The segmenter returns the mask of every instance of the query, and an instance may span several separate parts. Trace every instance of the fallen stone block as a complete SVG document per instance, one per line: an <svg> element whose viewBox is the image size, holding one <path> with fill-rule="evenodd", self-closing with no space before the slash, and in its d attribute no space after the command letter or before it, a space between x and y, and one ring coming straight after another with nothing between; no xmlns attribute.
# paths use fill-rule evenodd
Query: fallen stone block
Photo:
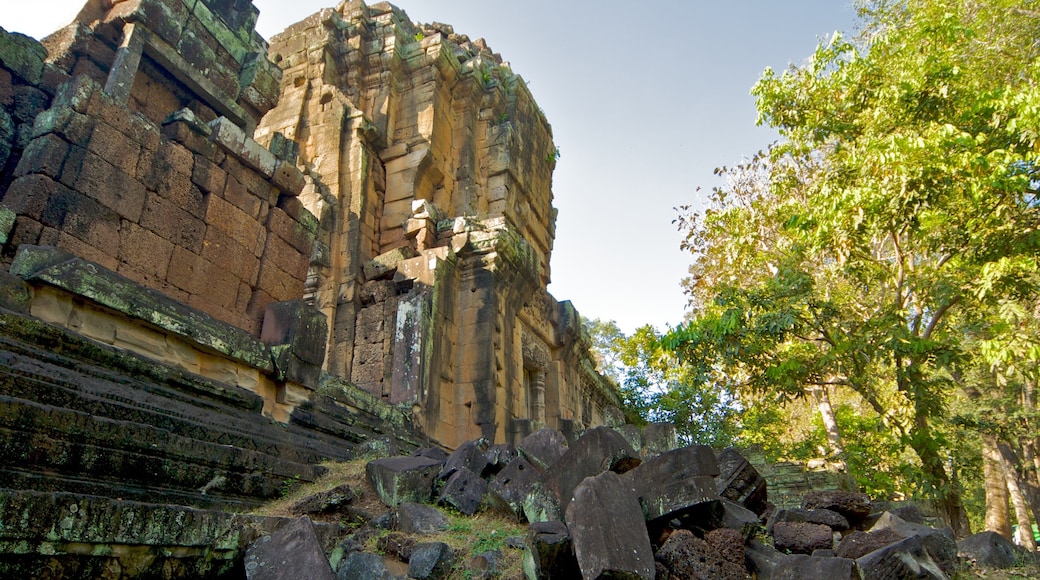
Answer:
<svg viewBox="0 0 1040 580"><path fill-rule="evenodd" d="M396 529L404 533L423 534L430 534L448 529L449 524L444 515L438 509L425 505L406 501L398 506L397 514Z"/></svg>
<svg viewBox="0 0 1040 580"><path fill-rule="evenodd" d="M453 473L446 482L438 498L438 504L449 506L468 516L475 514L482 505L484 496L489 484L477 474L465 468L461 468Z"/></svg>
<svg viewBox="0 0 1040 580"><path fill-rule="evenodd" d="M810 510L802 509L782 509L776 511L770 518L766 528L767 533L770 533L773 525L779 522L801 522L828 525L832 530L839 531L844 531L849 529L849 523L847 519L837 512L827 509L814 509Z"/></svg>
<svg viewBox="0 0 1040 580"><path fill-rule="evenodd" d="M346 483L329 490L308 496L294 503L289 509L290 513L297 515L330 513L340 510L356 500L357 496L353 490Z"/></svg>
<svg viewBox="0 0 1040 580"><path fill-rule="evenodd" d="M523 510L525 518L531 523L549 521L563 521L565 516L555 493L540 480L533 483L523 501Z"/></svg>
<svg viewBox="0 0 1040 580"><path fill-rule="evenodd" d="M451 548L443 542L429 542L419 544L415 546L408 561L408 577L420 580L437 580L447 577L451 570L453 561Z"/></svg>
<svg viewBox="0 0 1040 580"><path fill-rule="evenodd" d="M391 457L391 458L373 460L366 465L366 474L383 504L393 507L403 502L428 502L432 496L434 477L440 472L442 465L440 461L424 457Z"/></svg>
<svg viewBox="0 0 1040 580"><path fill-rule="evenodd" d="M525 459L518 457L511 462L488 483L487 490L487 495L489 503L498 509L512 514L519 520L524 519L524 502L533 487L539 479L540 475L536 469Z"/></svg>
<svg viewBox="0 0 1040 580"><path fill-rule="evenodd" d="M802 522L778 522L773 529L773 542L776 549L785 552L810 555L815 549L833 549L833 532L829 526Z"/></svg>
<svg viewBox="0 0 1040 580"><path fill-rule="evenodd" d="M641 460L620 434L608 427L598 427L587 432L577 441L546 471L543 480L546 487L555 493L561 507L565 511L570 502L573 491L585 478L609 471L624 473L639 464Z"/></svg>
<svg viewBox="0 0 1040 580"><path fill-rule="evenodd" d="M924 547L946 575L953 575L957 567L957 545L952 531L948 528L934 528L924 525L907 522L889 512L885 512L869 531L874 532L886 529L891 529L908 539L912 537L920 537Z"/></svg>
<svg viewBox="0 0 1040 580"><path fill-rule="evenodd" d="M581 573L575 557L569 532L565 524L558 521L535 522L529 526L523 563L524 572L528 579L541 580L556 578L579 578Z"/></svg>
<svg viewBox="0 0 1040 580"><path fill-rule="evenodd" d="M891 529L883 529L872 532L855 531L843 537L834 553L837 557L856 559L876 550L905 539L902 535Z"/></svg>
<svg viewBox="0 0 1040 580"><path fill-rule="evenodd" d="M717 493L714 476L719 474L713 450L706 446L690 446L666 452L646 461L624 474L623 479L630 487L642 506L644 515L647 520L679 517L685 511L699 504L720 499Z"/></svg>
<svg viewBox="0 0 1040 580"><path fill-rule="evenodd" d="M667 568L671 577L677 578L733 580L742 580L751 577L743 564L738 564L725 558L712 546L706 541L695 536L689 530L676 530L657 552L655 558Z"/></svg>
<svg viewBox="0 0 1040 580"><path fill-rule="evenodd" d="M532 465L543 471L547 469L565 453L568 447L566 437L559 431L548 428L543 428L522 439L517 446L517 452Z"/></svg>
<svg viewBox="0 0 1040 580"><path fill-rule="evenodd" d="M862 576L855 560L837 557L823 557L798 554L787 556L781 559L768 577L772 580L801 580L814 579L837 580L861 580ZM765 579L763 575L759 575L758 579Z"/></svg>
<svg viewBox="0 0 1040 580"><path fill-rule="evenodd" d="M766 482L752 465L739 452L732 448L726 448L719 453L716 458L720 472L716 479L717 493L724 498L742 505L760 516L765 512L767 505L767 486Z"/></svg>
<svg viewBox="0 0 1040 580"><path fill-rule="evenodd" d="M1009 568L1015 566L1018 562L1015 546L1007 539L995 532L985 531L967 537L957 543L958 557L962 559L969 560L982 567L1003 568Z"/></svg>
<svg viewBox="0 0 1040 580"><path fill-rule="evenodd" d="M597 578L610 577L654 579L655 575L654 557L639 502L619 475L609 470L598 475L586 478L575 489L565 515L567 527L571 535L578 564L584 578Z"/></svg>
<svg viewBox="0 0 1040 580"><path fill-rule="evenodd" d="M476 474L481 474L487 466L488 460L485 454L487 447L487 440L482 440L464 442L448 457L438 475L438 479L445 480L458 470L467 469Z"/></svg>
<svg viewBox="0 0 1040 580"><path fill-rule="evenodd" d="M723 511L721 525L726 528L736 530L747 540L751 538L760 529L761 525L760 519L755 513L741 505L731 501L723 499L721 503Z"/></svg>
<svg viewBox="0 0 1040 580"><path fill-rule="evenodd" d="M299 570L307 570L309 577L319 580L324 579L330 580L335 577L309 518L305 516L293 521L272 533L263 536L254 542L247 548L244 565L247 580L296 580L299 576Z"/></svg>
<svg viewBox="0 0 1040 580"><path fill-rule="evenodd" d="M336 580L355 580L359 579L386 580L395 580L392 574L387 568L383 560L379 555L361 552L351 552L343 561L337 571ZM293 578L300 578L299 570Z"/></svg>
<svg viewBox="0 0 1040 580"><path fill-rule="evenodd" d="M643 435L643 448L641 451L644 459L648 459L656 455L678 448L679 444L676 430L674 424L670 423L650 423L644 428Z"/></svg>
<svg viewBox="0 0 1040 580"><path fill-rule="evenodd" d="M491 446L486 450L484 455L487 460L487 464L483 471L480 473L481 477L487 478L492 477L501 471L515 459L519 456L517 450L510 445L506 444L496 444Z"/></svg>
<svg viewBox="0 0 1040 580"><path fill-rule="evenodd" d="M808 510L825 509L833 511L842 515L852 527L856 527L867 518L871 511L871 503L868 494L836 490L821 490L807 492L803 497L802 508Z"/></svg>
<svg viewBox="0 0 1040 580"><path fill-rule="evenodd" d="M874 580L901 580L906 578L921 579L947 580L948 576L925 547L925 537L913 536L865 555L856 560L865 577Z"/></svg>

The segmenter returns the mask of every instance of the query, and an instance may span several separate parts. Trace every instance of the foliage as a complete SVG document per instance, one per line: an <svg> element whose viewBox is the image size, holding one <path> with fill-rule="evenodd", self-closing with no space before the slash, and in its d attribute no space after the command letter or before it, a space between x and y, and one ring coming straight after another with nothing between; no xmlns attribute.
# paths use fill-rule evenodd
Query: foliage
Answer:
<svg viewBox="0 0 1040 580"><path fill-rule="evenodd" d="M711 207L700 214L684 207L678 221L694 259L687 285L695 313L693 319L670 332L663 343L684 363L697 365L706 382L783 401L805 396L813 387L854 391L920 463L924 489L938 498L956 530L964 520L957 483L948 468L951 456L945 431L949 399L965 369L982 361L997 368L1009 364L970 333L984 325L988 340L1021 342L1011 304L1036 298L1038 286L1037 154L1040 134L1040 61L1034 35L1040 16L1013 0L881 0L862 4L863 35L855 42L838 35L819 46L806 65L779 74L767 69L755 89L761 122L778 129L782 141L737 167L719 170L729 181L712 193Z"/></svg>
<svg viewBox="0 0 1040 580"><path fill-rule="evenodd" d="M624 407L623 411L629 423L668 422L675 425L679 439L689 444L695 443L723 447L732 444L739 428L738 417L739 407L730 392L706 385L693 375L695 367L679 363L671 353L662 348L658 332L649 324L638 329L630 336L626 336L613 321L591 320L585 319L582 324L593 342L592 347L598 357L600 371L618 383Z"/></svg>

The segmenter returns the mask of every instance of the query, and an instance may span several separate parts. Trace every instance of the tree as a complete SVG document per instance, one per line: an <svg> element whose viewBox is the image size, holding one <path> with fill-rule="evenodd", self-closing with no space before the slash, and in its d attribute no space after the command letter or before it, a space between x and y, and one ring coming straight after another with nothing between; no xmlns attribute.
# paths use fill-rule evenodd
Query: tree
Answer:
<svg viewBox="0 0 1040 580"><path fill-rule="evenodd" d="M662 348L659 333L650 325L641 326L630 337L621 332L614 321L591 320L583 319L583 325L592 340L594 350L600 363L599 370L619 383L626 418L630 423L667 422L675 425L679 439L688 445L693 443L724 447L732 443L738 429L738 409L731 394L723 390L708 388L703 381L694 376L695 368L678 362L672 353Z"/></svg>
<svg viewBox="0 0 1040 580"><path fill-rule="evenodd" d="M737 168L720 170L730 181L713 192L711 208L700 214L685 208L678 219L694 258L688 283L694 318L669 333L664 342L686 364L699 364L705 374L740 391L770 393L781 399L806 396L811 390L842 388L856 393L917 455L925 486L958 536L969 532L961 494L944 440L948 401L965 366L982 356L965 331L984 320L1002 320L1005 300L1037 297L1038 247L1037 154L1040 131L1040 62L1035 36L1040 16L1014 0L881 0L862 4L863 32L855 43L838 35L819 46L808 63L779 75L768 69L754 89L761 121L779 130L781 141Z"/></svg>

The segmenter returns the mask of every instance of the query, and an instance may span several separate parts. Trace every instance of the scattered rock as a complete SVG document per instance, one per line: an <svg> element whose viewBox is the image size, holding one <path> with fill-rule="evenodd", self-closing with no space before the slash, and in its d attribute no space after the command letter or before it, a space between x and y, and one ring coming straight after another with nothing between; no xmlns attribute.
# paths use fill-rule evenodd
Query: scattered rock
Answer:
<svg viewBox="0 0 1040 580"><path fill-rule="evenodd" d="M488 465L488 460L485 454L487 447L487 441L483 439L469 441L462 444L451 454L445 462L442 469L436 479L445 480L460 469L467 469L476 474L481 474Z"/></svg>
<svg viewBox="0 0 1040 580"><path fill-rule="evenodd" d="M425 505L406 501L398 506L396 522L396 529L404 533L425 534L430 534L445 530L450 526L446 518L438 509Z"/></svg>
<svg viewBox="0 0 1040 580"><path fill-rule="evenodd" d="M640 503L646 520L678 517L696 505L719 500L714 478L719 472L713 451L708 446L689 446L660 454L630 470L622 478L630 487Z"/></svg>
<svg viewBox="0 0 1040 580"><path fill-rule="evenodd" d="M839 531L845 531L849 529L849 523L847 519L836 511L825 509L782 509L775 512L770 518L766 528L768 533L772 530L772 526L778 522L799 522L821 524L829 526L832 530Z"/></svg>
<svg viewBox="0 0 1040 580"><path fill-rule="evenodd" d="M540 477L538 471L525 458L519 457L514 460L493 478L488 485L488 499L491 504L503 511L511 513L519 519L524 519L524 502Z"/></svg>
<svg viewBox="0 0 1040 580"><path fill-rule="evenodd" d="M564 510L569 505L573 491L586 477L594 476L607 471L623 473L638 465L641 461L628 443L614 430L608 427L600 427L588 431L569 448L545 473L543 480L547 489L553 492Z"/></svg>
<svg viewBox="0 0 1040 580"><path fill-rule="evenodd" d="M451 572L453 558L451 548L443 542L429 542L415 545L408 563L408 577L420 580L438 580L447 576Z"/></svg>
<svg viewBox="0 0 1040 580"><path fill-rule="evenodd" d="M788 556L780 560L768 578L772 580L807 580L811 579L832 580L861 580L860 570L855 560L837 557L822 557L797 554ZM765 579L763 575L759 575L758 579Z"/></svg>
<svg viewBox="0 0 1040 580"><path fill-rule="evenodd" d="M352 552L344 559L339 568L336 575L337 580L355 580L359 579L386 580L395 580L381 557L377 555L363 552ZM300 570L296 570L293 579L301 579Z"/></svg>
<svg viewBox="0 0 1040 580"><path fill-rule="evenodd" d="M873 580L887 580L922 579L947 580L948 576L925 547L924 536L913 536L872 552L857 559L857 563L864 573L864 577Z"/></svg>
<svg viewBox="0 0 1040 580"><path fill-rule="evenodd" d="M301 569L308 570L309 577L318 580L330 580L335 577L323 549L319 542L310 519L305 516L293 521L270 534L261 537L250 545L246 552L244 567L247 580L297 580Z"/></svg>
<svg viewBox="0 0 1040 580"><path fill-rule="evenodd" d="M314 514L324 514L338 511L353 502L358 497L348 485L343 484L326 491L308 496L298 501L289 508L290 513L295 515Z"/></svg>

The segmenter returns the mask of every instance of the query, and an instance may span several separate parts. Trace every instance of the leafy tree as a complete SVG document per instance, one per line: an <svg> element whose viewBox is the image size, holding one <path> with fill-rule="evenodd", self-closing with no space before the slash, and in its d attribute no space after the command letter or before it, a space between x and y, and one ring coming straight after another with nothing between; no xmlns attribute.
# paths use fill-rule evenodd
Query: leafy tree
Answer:
<svg viewBox="0 0 1040 580"><path fill-rule="evenodd" d="M685 207L678 220L694 259L687 285L694 308L693 319L670 332L664 342L686 364L697 364L703 374L740 392L768 393L783 400L838 388L856 393L918 458L924 485L959 536L969 529L946 438L947 407L965 367L985 356L967 331L987 321L1001 336L999 321L1007 321L1006 302L1038 296L1037 159L1040 131L1040 44L1034 42L1040 19L1027 2L1008 0L879 0L862 4L863 32L856 42L838 36L819 46L807 64L778 74L768 69L754 89L761 121L780 131L780 142L738 167L720 170L729 182L714 191L710 209L698 214Z"/></svg>

